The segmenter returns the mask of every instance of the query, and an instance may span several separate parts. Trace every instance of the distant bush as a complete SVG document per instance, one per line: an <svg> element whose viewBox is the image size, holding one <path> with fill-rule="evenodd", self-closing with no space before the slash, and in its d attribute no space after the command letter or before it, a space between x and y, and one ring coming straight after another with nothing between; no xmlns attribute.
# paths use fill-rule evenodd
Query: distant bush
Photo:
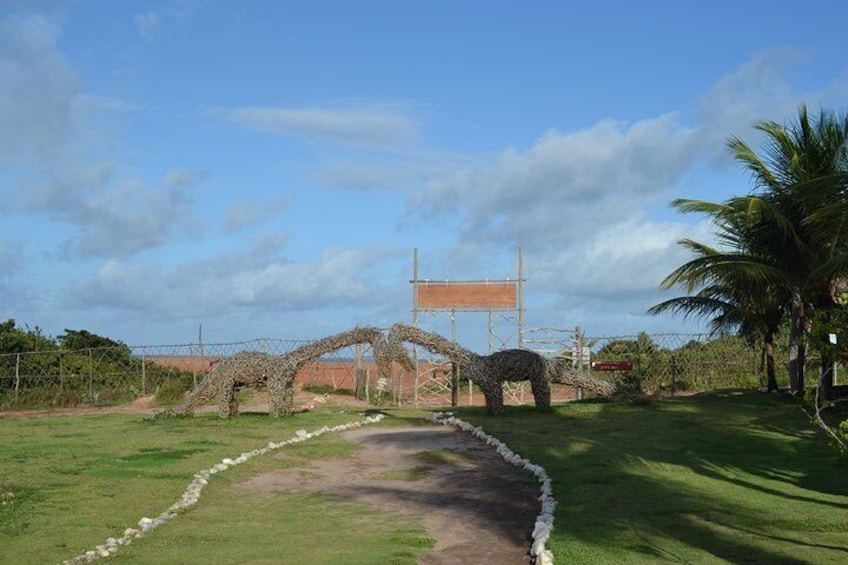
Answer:
<svg viewBox="0 0 848 565"><path fill-rule="evenodd" d="M668 346L658 341L662 336L652 337L644 332L632 338L615 338L607 341L592 355L595 361L628 361L632 363L633 370L617 372L615 376L618 386L626 391L659 391L672 389L699 392L724 388L756 388L764 384L759 352L737 336L722 336L706 341L691 340L679 346Z"/></svg>

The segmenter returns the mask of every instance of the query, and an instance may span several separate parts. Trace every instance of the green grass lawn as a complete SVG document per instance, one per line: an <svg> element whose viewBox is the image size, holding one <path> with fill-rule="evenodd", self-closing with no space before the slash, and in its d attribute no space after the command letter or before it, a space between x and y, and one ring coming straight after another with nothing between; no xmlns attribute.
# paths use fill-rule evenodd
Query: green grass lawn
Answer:
<svg viewBox="0 0 848 565"><path fill-rule="evenodd" d="M837 453L791 398L753 393L727 393L632 404L589 401L555 407L551 414L539 414L531 407L511 407L505 417L492 419L476 408L455 410L458 416L480 426L526 458L545 467L554 484L557 505L555 528L549 543L558 563L848 563L848 460ZM50 417L27 420L0 419L0 563L59 563L123 533L143 516L156 517L179 497L195 473L227 458L292 436L297 429L311 430L358 419L363 415L326 410L273 421L262 414L246 414L226 422L208 414L185 419L156 420L130 415ZM279 492L246 494L232 486L258 472L315 458L343 457L356 447L330 434L284 449L287 457L261 456L212 477L198 505L120 551L111 561L122 563L280 563L413 564L432 544L418 522L340 499L313 494ZM390 416L381 426L420 423L421 411L387 410Z"/></svg>
<svg viewBox="0 0 848 565"><path fill-rule="evenodd" d="M225 421L213 415L199 415L193 418L157 420L134 415L63 416L26 420L0 419L0 497L0 540L0 564L60 563L104 543L108 537L120 537L128 526L137 528L140 517L155 518L179 498L196 473L228 458L292 437L298 429L314 430L364 418L360 413L335 413L326 411L273 420L262 414L247 414ZM282 460L272 452L212 476L198 504L126 547L109 561L127 563L332 563L342 554L347 564L413 564L433 543L419 524L409 518L377 512L367 506L305 494L236 492L231 486L257 472L315 458L343 457L356 447L339 439L338 434L327 434L306 442L283 447L287 456Z"/></svg>
<svg viewBox="0 0 848 565"><path fill-rule="evenodd" d="M634 404L587 402L557 407L552 415L536 414L531 407L512 408L504 418L492 419L473 409L455 411L457 416L482 427L524 457L545 467L553 482L557 506L554 531L548 545L559 563L732 563L782 564L797 563L848 563L848 459L839 455L810 423L795 401L785 397L755 393L726 393Z"/></svg>

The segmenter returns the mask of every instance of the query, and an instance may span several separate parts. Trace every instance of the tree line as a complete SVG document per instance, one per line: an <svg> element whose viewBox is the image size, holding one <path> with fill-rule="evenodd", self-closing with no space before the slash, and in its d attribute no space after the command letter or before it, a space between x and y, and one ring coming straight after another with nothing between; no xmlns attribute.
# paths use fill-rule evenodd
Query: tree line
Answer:
<svg viewBox="0 0 848 565"><path fill-rule="evenodd" d="M45 406L105 405L131 401L147 391L174 396L191 387L195 375L134 356L131 348L122 342L84 330L65 329L64 333L54 338L46 335L39 327L19 326L13 318L0 323L0 409L13 405L34 407Z"/></svg>
<svg viewBox="0 0 848 565"><path fill-rule="evenodd" d="M33 352L59 350L75 351L86 349L115 348L125 350L128 356L130 350L128 346L122 342L98 335L85 330L65 329L65 333L54 338L45 335L38 325L32 328L28 326L20 327L14 319L8 319L7 321L0 323L0 354Z"/></svg>

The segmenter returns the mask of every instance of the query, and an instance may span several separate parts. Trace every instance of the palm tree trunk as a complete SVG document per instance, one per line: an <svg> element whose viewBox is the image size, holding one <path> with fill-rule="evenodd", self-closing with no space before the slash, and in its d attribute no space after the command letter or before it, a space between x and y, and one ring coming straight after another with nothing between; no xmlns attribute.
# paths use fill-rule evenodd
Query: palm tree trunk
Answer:
<svg viewBox="0 0 848 565"><path fill-rule="evenodd" d="M767 392L778 392L778 385L776 379L776 368L774 356L774 338L772 334L766 337L764 345L764 352L767 377Z"/></svg>
<svg viewBox="0 0 848 565"><path fill-rule="evenodd" d="M805 311L804 304L799 293L796 291L793 295L793 305L790 322L789 349L789 360L788 367L789 373L790 391L796 395L802 395L804 391L804 380L805 350L804 336L805 322Z"/></svg>

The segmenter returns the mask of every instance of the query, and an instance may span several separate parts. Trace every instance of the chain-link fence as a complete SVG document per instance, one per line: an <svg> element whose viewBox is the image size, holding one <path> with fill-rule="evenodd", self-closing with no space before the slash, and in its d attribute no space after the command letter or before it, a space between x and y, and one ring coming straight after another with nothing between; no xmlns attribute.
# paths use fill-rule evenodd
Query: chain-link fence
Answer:
<svg viewBox="0 0 848 565"><path fill-rule="evenodd" d="M246 342L202 345L197 344L134 347L124 346L71 351L61 350L0 354L0 408L35 406L39 407L91 405L109 405L129 401L166 390L177 394L193 388L209 371L216 361L240 351L259 351L274 355L283 355L308 342L290 340L258 339ZM345 361L344 355L354 358L353 347L321 358L315 364ZM349 362L350 374L353 375L353 364Z"/></svg>
<svg viewBox="0 0 848 565"><path fill-rule="evenodd" d="M648 392L675 391L701 392L725 388L757 388L765 386L766 373L762 348L753 346L735 335L713 336L707 334L679 334L675 333L593 337L583 335L578 328L567 330L552 328L542 328L526 332L525 343L531 348L549 356L557 356L571 359L573 365L591 373L596 377L616 382L620 387ZM776 376L779 387L788 386L788 345L784 339L775 343ZM810 365L816 361L810 358Z"/></svg>
<svg viewBox="0 0 848 565"><path fill-rule="evenodd" d="M98 348L75 351L52 351L0 354L0 408L94 405L111 405L166 391L178 396L195 387L217 360L245 350L284 355L309 341L259 339L239 343ZM524 345L547 356L569 357L573 363L596 376L645 391L703 391L724 388L753 388L765 386L762 353L735 336L712 337L699 334L665 334L605 337L586 337L577 330L543 328L525 332ZM396 365L390 378L379 376L368 345L346 347L304 365L297 377L297 385L354 391L358 397L377 403L407 403L436 406L482 404L482 397L461 374L454 378L449 361L432 356L426 357L418 348L419 374L407 373ZM787 344L777 343L776 352L778 385L786 386ZM506 390L505 399L508 404L531 402L533 397L519 385ZM581 397L581 392L563 385L553 385L553 401L560 402ZM593 368L619 368L612 371L600 371Z"/></svg>

